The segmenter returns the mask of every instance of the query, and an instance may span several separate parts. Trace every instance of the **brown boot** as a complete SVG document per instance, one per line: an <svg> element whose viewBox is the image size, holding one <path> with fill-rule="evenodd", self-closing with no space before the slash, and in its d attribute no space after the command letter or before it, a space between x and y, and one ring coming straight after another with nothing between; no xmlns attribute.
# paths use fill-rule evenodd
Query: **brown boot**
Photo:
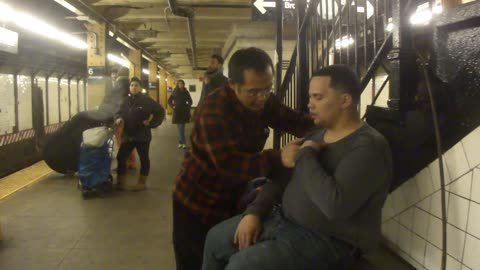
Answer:
<svg viewBox="0 0 480 270"><path fill-rule="evenodd" d="M147 176L143 175L139 175L138 182L135 186L129 188L130 191L142 191L146 189L146 186Z"/></svg>
<svg viewBox="0 0 480 270"><path fill-rule="evenodd" d="M125 175L119 175L117 176L117 180L116 189L119 190L126 190L126 186L127 176Z"/></svg>

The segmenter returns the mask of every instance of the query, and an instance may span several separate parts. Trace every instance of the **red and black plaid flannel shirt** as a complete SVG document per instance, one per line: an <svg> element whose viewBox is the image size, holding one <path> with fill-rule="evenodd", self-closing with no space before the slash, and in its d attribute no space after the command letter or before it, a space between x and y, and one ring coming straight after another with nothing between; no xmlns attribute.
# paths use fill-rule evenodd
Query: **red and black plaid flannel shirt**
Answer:
<svg viewBox="0 0 480 270"><path fill-rule="evenodd" d="M287 132L299 137L303 136L307 130L314 125L310 118L281 104L275 96L271 95L267 101L263 112L253 112L246 109L238 100L233 90L226 85L205 98L196 110L194 117L194 125L191 137L192 148L187 152L179 174L175 183L173 198L187 207L207 225L213 225L235 214L237 204L248 181L256 177L267 175L274 164L280 164L280 152L275 150L262 150L269 135L269 127Z"/></svg>

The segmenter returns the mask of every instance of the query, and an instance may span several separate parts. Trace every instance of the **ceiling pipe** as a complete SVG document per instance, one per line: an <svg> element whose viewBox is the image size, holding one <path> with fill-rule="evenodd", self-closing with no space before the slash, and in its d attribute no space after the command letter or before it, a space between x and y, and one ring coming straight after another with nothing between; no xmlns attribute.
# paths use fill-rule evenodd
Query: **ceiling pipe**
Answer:
<svg viewBox="0 0 480 270"><path fill-rule="evenodd" d="M99 22L103 22L107 24L111 29L114 29L115 36L119 37L127 42L131 46L138 49L141 49L143 54L152 59L156 58L147 51L139 44L130 38L125 34L117 29L116 25L111 22L106 18L82 0L65 0L56 2L75 13L80 16L84 16L93 17L95 21ZM64 6L63 2L67 3L76 10L74 11L69 8ZM165 69L163 66L160 67Z"/></svg>
<svg viewBox="0 0 480 270"><path fill-rule="evenodd" d="M168 5L174 15L187 18L187 26L190 38L191 45L192 51L192 67L194 70L197 69L197 58L196 43L194 31L193 18L193 13L183 8L179 8L177 5L176 0L168 0Z"/></svg>

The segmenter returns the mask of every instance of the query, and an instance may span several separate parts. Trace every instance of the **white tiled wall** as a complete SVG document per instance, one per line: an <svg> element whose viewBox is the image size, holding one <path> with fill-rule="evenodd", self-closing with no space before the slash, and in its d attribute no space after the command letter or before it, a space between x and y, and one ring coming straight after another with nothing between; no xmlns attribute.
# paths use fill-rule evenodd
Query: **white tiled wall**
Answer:
<svg viewBox="0 0 480 270"><path fill-rule="evenodd" d="M13 85L14 80L13 75L5 74L0 74L0 135L14 132L12 131L15 124L14 97L14 89Z"/></svg>
<svg viewBox="0 0 480 270"><path fill-rule="evenodd" d="M32 115L32 99L31 76L25 76L20 75L17 76L18 94L18 109L19 127L19 131L33 128Z"/></svg>
<svg viewBox="0 0 480 270"><path fill-rule="evenodd" d="M60 95L60 106L61 118L61 122L64 122L69 120L69 85L68 80L64 79L62 79L60 83L59 93Z"/></svg>
<svg viewBox="0 0 480 270"><path fill-rule="evenodd" d="M36 77L37 83L37 85L40 89L41 88L43 96L44 118L44 125L48 124L47 123L46 117L47 113L46 102L46 79L43 77Z"/></svg>
<svg viewBox="0 0 480 270"><path fill-rule="evenodd" d="M71 80L70 83L70 92L71 90L70 99L70 104L71 116L74 116L77 112L78 114L78 85L76 80Z"/></svg>
<svg viewBox="0 0 480 270"><path fill-rule="evenodd" d="M49 78L48 83L48 101L49 101L48 105L49 125L59 123L59 109L58 100L59 96L58 83L58 79L54 78Z"/></svg>
<svg viewBox="0 0 480 270"><path fill-rule="evenodd" d="M382 233L388 245L407 261L418 269L436 270L440 268L441 261L442 233L440 194L440 181L438 160L436 160L415 176L389 195L383 210L383 218ZM444 172L446 180L447 200L447 270L455 270L480 269L480 144L480 128L479 127L444 154Z"/></svg>
<svg viewBox="0 0 480 270"><path fill-rule="evenodd" d="M79 96L79 109L80 111L84 111L86 110L85 101L85 86L83 80L81 80L78 82Z"/></svg>

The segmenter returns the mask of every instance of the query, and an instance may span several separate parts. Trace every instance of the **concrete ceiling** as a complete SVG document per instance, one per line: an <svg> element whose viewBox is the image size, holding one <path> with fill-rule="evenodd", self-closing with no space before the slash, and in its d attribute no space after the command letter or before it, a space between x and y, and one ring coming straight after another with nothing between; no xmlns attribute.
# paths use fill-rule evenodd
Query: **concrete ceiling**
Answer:
<svg viewBox="0 0 480 270"><path fill-rule="evenodd" d="M70 2L80 2L89 6L112 23L147 51L162 65L182 78L197 78L201 76L208 64L211 55L215 53L223 54L228 53L228 48L236 37L270 39L274 40L275 34L273 22L252 22L252 7L251 0L225 0L221 1L199 0L174 0L177 7L193 14L192 22L196 56L196 64L192 52L192 47L187 18L174 15L169 7L168 0L66 0Z"/></svg>

